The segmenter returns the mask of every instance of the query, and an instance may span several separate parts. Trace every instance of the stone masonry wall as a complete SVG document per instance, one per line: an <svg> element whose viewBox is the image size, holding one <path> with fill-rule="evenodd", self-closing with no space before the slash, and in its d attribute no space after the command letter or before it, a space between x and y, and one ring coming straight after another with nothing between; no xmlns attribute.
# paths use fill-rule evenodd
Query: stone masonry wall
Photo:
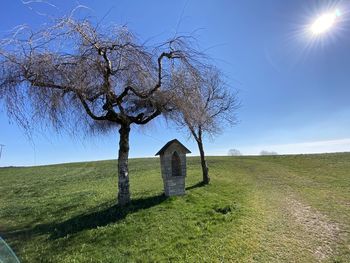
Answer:
<svg viewBox="0 0 350 263"><path fill-rule="evenodd" d="M164 190L166 195L169 196L177 195L181 195L185 194L185 188L186 166L186 156L183 151L182 147L176 143L172 143L174 144L170 145L163 155L160 156L161 166L161 171L163 179L164 185ZM172 176L172 156L175 151L179 154L180 159L181 163L181 176Z"/></svg>

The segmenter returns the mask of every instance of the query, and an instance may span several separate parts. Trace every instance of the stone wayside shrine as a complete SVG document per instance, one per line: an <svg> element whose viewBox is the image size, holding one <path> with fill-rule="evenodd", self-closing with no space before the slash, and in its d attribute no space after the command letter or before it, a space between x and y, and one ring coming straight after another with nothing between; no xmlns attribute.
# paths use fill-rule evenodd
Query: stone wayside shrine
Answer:
<svg viewBox="0 0 350 263"><path fill-rule="evenodd" d="M164 186L165 196L185 195L185 188L186 166L186 154L191 152L182 144L176 139L174 139L165 144L155 155L160 155L161 168L161 172L163 180Z"/></svg>

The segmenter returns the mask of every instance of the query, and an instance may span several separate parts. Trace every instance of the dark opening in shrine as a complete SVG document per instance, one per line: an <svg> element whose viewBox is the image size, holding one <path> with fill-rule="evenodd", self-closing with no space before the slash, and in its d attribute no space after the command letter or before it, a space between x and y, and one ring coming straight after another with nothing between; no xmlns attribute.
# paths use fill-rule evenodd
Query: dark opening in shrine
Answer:
<svg viewBox="0 0 350 263"><path fill-rule="evenodd" d="M177 152L175 151L172 156L172 176L181 176L181 163L180 158Z"/></svg>

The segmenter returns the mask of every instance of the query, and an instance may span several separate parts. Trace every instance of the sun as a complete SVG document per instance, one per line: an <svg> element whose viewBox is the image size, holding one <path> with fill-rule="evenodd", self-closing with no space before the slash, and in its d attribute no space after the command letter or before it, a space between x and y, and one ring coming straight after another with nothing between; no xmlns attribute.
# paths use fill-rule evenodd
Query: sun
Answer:
<svg viewBox="0 0 350 263"><path fill-rule="evenodd" d="M310 27L310 31L311 31L313 35L319 35L329 31L333 28L337 21L338 17L340 17L341 14L338 8L335 11L327 13L321 15L314 21Z"/></svg>

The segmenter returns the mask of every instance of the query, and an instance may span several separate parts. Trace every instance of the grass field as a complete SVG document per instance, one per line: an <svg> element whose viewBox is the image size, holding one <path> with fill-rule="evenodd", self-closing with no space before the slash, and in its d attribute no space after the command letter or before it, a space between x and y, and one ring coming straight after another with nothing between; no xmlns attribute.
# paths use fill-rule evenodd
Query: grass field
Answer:
<svg viewBox="0 0 350 263"><path fill-rule="evenodd" d="M116 160L22 168L0 168L0 234L13 248L23 262L350 262L350 154L326 154L317 155L246 157L209 157L208 161L212 180L211 185L202 187L199 183L201 178L198 158L188 158L187 194L182 197L165 198L162 194L162 184L158 159L134 159L129 161L131 187L133 202L131 206L122 210L115 206L117 186Z"/></svg>

